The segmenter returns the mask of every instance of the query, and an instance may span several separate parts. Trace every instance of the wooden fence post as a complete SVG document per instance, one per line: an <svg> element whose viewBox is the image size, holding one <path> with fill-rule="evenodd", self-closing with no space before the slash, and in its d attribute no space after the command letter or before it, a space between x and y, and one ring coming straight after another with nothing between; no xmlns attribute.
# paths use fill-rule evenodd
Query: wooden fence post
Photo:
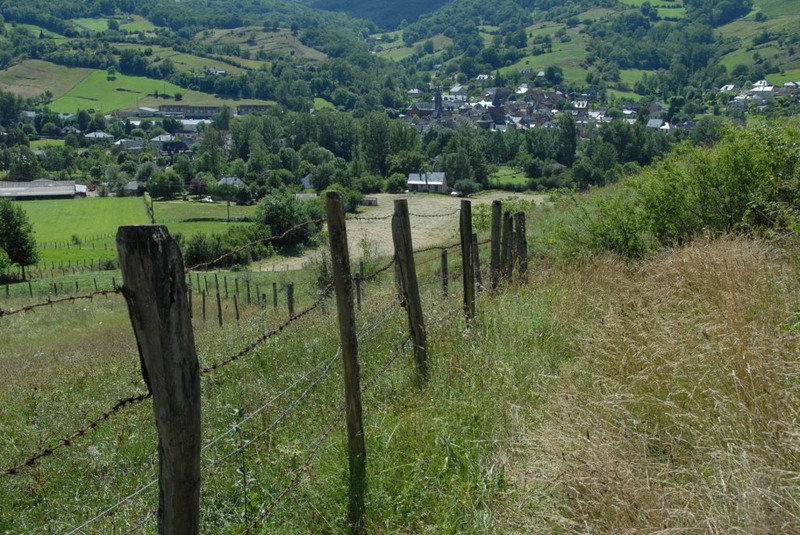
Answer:
<svg viewBox="0 0 800 535"><path fill-rule="evenodd" d="M223 327L223 319L222 310L221 299L219 291L217 291L216 294L217 309L218 315L218 322L220 327Z"/></svg>
<svg viewBox="0 0 800 535"><path fill-rule="evenodd" d="M444 297L448 297L448 286L449 282L448 267L448 255L446 247L441 247L441 265L442 287L442 293Z"/></svg>
<svg viewBox="0 0 800 535"><path fill-rule="evenodd" d="M429 367L427 359L428 346L415 265L407 199L395 199L394 204L394 214L392 218L392 230L395 252L395 263L400 274L402 288L401 293L402 303L408 312L409 327L414 343L414 354L416 373L418 385L422 387L426 383L429 373Z"/></svg>
<svg viewBox="0 0 800 535"><path fill-rule="evenodd" d="M235 312L236 321L238 322L240 321L240 317L238 301L238 294L234 293L233 296Z"/></svg>
<svg viewBox="0 0 800 535"><path fill-rule="evenodd" d="M501 255L500 264L500 271L502 276L505 277L508 282L510 282L509 274L511 270L511 259L512 221L511 214L508 210L503 213L502 228L502 239L500 255Z"/></svg>
<svg viewBox="0 0 800 535"><path fill-rule="evenodd" d="M344 207L341 193L337 191L329 191L326 196L328 229L340 334L345 374L345 407L347 420L350 485L348 512L348 523L352 534L364 534L365 497L366 487L366 456L362 414L358 357L358 344L353 303L353 283L351 275L346 229Z"/></svg>
<svg viewBox="0 0 800 535"><path fill-rule="evenodd" d="M467 200L461 200L460 223L460 233L462 256L463 286L464 302L464 311L467 319L472 319L475 315L475 305L474 301L475 291L475 286L474 269L472 257L472 227L471 202Z"/></svg>
<svg viewBox="0 0 800 535"><path fill-rule="evenodd" d="M202 291L201 289L202 295L202 318L205 323L206 319L206 291L204 288Z"/></svg>
<svg viewBox="0 0 800 535"><path fill-rule="evenodd" d="M475 285L476 291L483 291L482 277L480 267L479 252L478 237L476 233L472 233L471 240L471 245L473 264L473 269L475 280Z"/></svg>
<svg viewBox="0 0 800 535"><path fill-rule="evenodd" d="M517 267L520 278L524 283L527 279L527 270L528 266L527 255L527 243L525 219L525 212L518 212L514 214L516 255L517 259Z"/></svg>
<svg viewBox="0 0 800 535"><path fill-rule="evenodd" d="M362 279L360 273L356 273L355 277L356 293L357 310L361 311L362 291Z"/></svg>
<svg viewBox="0 0 800 535"><path fill-rule="evenodd" d="M290 282L287 287L287 292L288 312L290 318L294 318L295 314L294 313L294 283Z"/></svg>
<svg viewBox="0 0 800 535"><path fill-rule="evenodd" d="M272 284L273 296L273 309L276 313L278 309L278 295L277 282L273 282ZM266 308L266 296L264 299L264 305Z"/></svg>
<svg viewBox="0 0 800 535"><path fill-rule="evenodd" d="M144 379L153 398L153 406L159 437L160 482L158 520L160 535L197 534L199 529L200 467L201 432L200 425L200 375L187 299L183 260L178 246L163 226L122 226L118 231L117 242L123 281L123 289L140 354Z"/></svg>
<svg viewBox="0 0 800 535"><path fill-rule="evenodd" d="M492 202L491 217L491 238L490 261L490 281L491 287L494 291L498 287L500 278L501 255L501 233L502 203L499 199Z"/></svg>

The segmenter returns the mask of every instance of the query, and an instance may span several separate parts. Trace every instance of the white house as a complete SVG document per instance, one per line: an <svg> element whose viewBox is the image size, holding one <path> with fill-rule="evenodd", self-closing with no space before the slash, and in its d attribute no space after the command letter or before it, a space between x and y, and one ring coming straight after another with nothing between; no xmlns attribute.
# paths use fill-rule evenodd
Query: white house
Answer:
<svg viewBox="0 0 800 535"><path fill-rule="evenodd" d="M410 192L421 192L448 193L449 190L445 173L443 172L428 172L424 173L410 173L408 176L408 187Z"/></svg>

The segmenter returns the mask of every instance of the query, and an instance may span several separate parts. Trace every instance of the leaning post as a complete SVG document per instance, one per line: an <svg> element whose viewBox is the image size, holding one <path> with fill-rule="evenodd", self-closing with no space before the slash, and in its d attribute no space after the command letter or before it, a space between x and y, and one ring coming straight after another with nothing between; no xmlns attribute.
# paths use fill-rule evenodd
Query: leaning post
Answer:
<svg viewBox="0 0 800 535"><path fill-rule="evenodd" d="M199 533L200 457L201 438L200 421L200 375L187 297L184 264L178 245L162 225L120 226L116 239L123 280L122 292L126 300L139 351L143 377L153 398L153 406L159 438L159 487L158 532L162 535L193 535Z"/></svg>
<svg viewBox="0 0 800 535"><path fill-rule="evenodd" d="M362 414L358 357L358 344L355 320L353 289L347 240L344 206L341 193L337 191L329 191L326 197L328 230L341 343L345 374L345 407L347 422L350 481L349 503L347 519L351 533L358 535L365 533L364 517L365 513L366 469L366 456Z"/></svg>

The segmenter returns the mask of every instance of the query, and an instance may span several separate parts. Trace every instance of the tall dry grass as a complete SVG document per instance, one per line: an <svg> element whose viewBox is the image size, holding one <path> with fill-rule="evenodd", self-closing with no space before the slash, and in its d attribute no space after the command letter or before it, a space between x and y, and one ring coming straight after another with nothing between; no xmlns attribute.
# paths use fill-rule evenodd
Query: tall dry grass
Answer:
<svg viewBox="0 0 800 535"><path fill-rule="evenodd" d="M642 263L628 264L614 257L597 258L572 271L573 285L568 300L582 304L582 313L575 314L578 356L552 385L544 409L544 424L528 437L527 460L517 478L529 500L525 512L530 533L742 533L755 534L800 533L800 294L795 263L784 261L781 253L757 242L732 238L674 249Z"/></svg>

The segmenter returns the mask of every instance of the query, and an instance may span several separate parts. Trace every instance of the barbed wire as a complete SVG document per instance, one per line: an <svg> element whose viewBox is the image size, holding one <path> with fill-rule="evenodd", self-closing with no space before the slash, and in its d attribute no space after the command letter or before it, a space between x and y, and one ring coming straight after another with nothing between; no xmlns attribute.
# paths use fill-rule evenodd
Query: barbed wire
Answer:
<svg viewBox="0 0 800 535"><path fill-rule="evenodd" d="M310 466L311 462L323 443L330 435L333 430L341 423L345 416L344 407L340 407L338 416L334 421L324 432L316 442L314 446L304 461L292 474L288 483L283 489L268 505L263 508L256 517L239 535L244 535L251 532L263 519L267 517L272 510L289 492L297 483L301 475L307 471ZM361 393L363 393L374 385L377 380L384 375L391 366L399 357L411 337L407 335L395 351L395 355L386 363L376 375L362 386Z"/></svg>
<svg viewBox="0 0 800 535"><path fill-rule="evenodd" d="M341 354L342 349L340 345L334 355L329 360L321 373L306 389L300 396L289 404L272 423L250 439L225 456L215 461L203 470L209 470L223 461L243 451L260 438L271 431L293 410L330 371L334 362ZM234 431L238 427L247 422L287 393L319 367L320 363L279 394L243 419L224 433L217 437L201 449L203 451ZM395 308L395 303L400 299L396 297L381 311L377 319L367 326L362 328L356 337L361 340L380 326L388 317L390 312Z"/></svg>
<svg viewBox="0 0 800 535"><path fill-rule="evenodd" d="M365 216L354 216L346 218L346 221L384 221L392 218L394 213L383 216L375 216L371 217Z"/></svg>
<svg viewBox="0 0 800 535"><path fill-rule="evenodd" d="M66 535L73 535L108 514L122 505L132 500L143 493L154 485L160 480L155 479L141 487L129 495L123 498L113 505L107 508L90 519L66 533ZM147 518L140 524L140 525L146 523Z"/></svg>
<svg viewBox="0 0 800 535"><path fill-rule="evenodd" d="M205 374L227 365L241 358L246 355L268 339L280 333L290 325L318 308L321 304L329 295L330 290L333 285L329 284L322 291L319 297L313 304L286 320L274 329L260 336L253 342L237 353L209 366L207 366L201 369L201 374Z"/></svg>
<svg viewBox="0 0 800 535"><path fill-rule="evenodd" d="M461 242L459 242L449 245L441 245L431 246L424 248L418 249L413 251L413 255L421 254L427 252L434 251L432 250L450 249L461 246Z"/></svg>
<svg viewBox="0 0 800 535"><path fill-rule="evenodd" d="M288 484L284 488L268 505L263 508L252 522L239 535L244 535L248 533L260 523L271 511L288 493L294 485L298 482L300 477L310 466L311 462L323 443L337 426L341 423L344 418L345 414L344 410L339 410L339 414L332 423L325 431L316 442L314 446L304 461L293 473Z"/></svg>
<svg viewBox="0 0 800 535"><path fill-rule="evenodd" d="M425 218L448 217L456 214L460 212L460 207L450 212L438 214L423 214L409 213L409 216L416 217Z"/></svg>
<svg viewBox="0 0 800 535"><path fill-rule="evenodd" d="M249 242L238 247L210 261L202 262L190 267L186 268L187 272L214 265L229 257L234 255L246 249L275 240L282 239L290 233L311 224L316 224L326 221L322 218L318 218L318 219L306 221L288 229L279 235L274 235Z"/></svg>
<svg viewBox="0 0 800 535"><path fill-rule="evenodd" d="M386 264L380 268L368 275L365 275L360 277L362 281L366 281L371 280L378 276L380 274L386 271L393 266L395 262L395 258L393 256L392 259Z"/></svg>
<svg viewBox="0 0 800 535"><path fill-rule="evenodd" d="M6 310L0 308L0 317L13 315L43 307L86 299L91 300L96 296L115 294L121 293L121 289L118 287L111 290L99 290L86 294L69 296L53 299L48 298L48 301L27 305L18 309Z"/></svg>
<svg viewBox="0 0 800 535"><path fill-rule="evenodd" d="M62 439L54 446L46 448L36 453L24 462L0 472L0 477L15 474L22 468L34 466L41 458L52 455L56 451L66 446L71 445L72 441L79 437L84 436L89 430L93 429L100 423L127 406L136 404L151 397L151 393L146 393L120 400L110 409L97 418L91 421L72 434Z"/></svg>
<svg viewBox="0 0 800 535"><path fill-rule="evenodd" d="M214 461L203 469L204 472L208 471L229 458L242 452L246 449L261 437L270 432L293 410L331 370L334 363L342 352L340 347L335 354L328 360L325 367L322 371L303 392L284 409L272 423L256 435L239 446L233 451ZM236 424L204 446L201 451L205 450L237 430L243 424L253 418L287 393L319 367L319 365L327 361L323 361L300 379L253 412Z"/></svg>
<svg viewBox="0 0 800 535"><path fill-rule="evenodd" d="M133 534L137 530L141 529L148 520L156 515L159 509L151 509L145 517L135 525L125 532L125 535L129 535Z"/></svg>

